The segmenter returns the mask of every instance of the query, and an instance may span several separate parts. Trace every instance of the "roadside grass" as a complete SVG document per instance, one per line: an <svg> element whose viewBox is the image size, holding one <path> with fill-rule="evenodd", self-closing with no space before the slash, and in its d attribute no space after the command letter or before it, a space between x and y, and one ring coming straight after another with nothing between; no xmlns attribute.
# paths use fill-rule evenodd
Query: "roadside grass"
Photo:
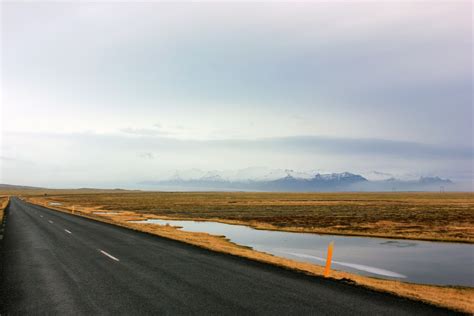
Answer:
<svg viewBox="0 0 474 316"><path fill-rule="evenodd" d="M456 213L457 225L469 223L472 227L473 194L458 193L432 194L312 194L215 193L126 193L121 194L85 194L50 196L32 196L25 198L30 202L42 205L62 211L133 229L184 242L203 248L247 258L321 277L325 267L278 257L235 244L222 236L214 236L204 233L185 232L171 226L132 223L128 221L161 217L185 219L208 219L225 221L231 217L230 221L243 222L241 218L234 220L235 216L244 213L243 219L249 217L253 206L259 220L287 217L295 205L307 205L312 220L322 215L315 211L321 205L328 209L333 205L345 207L334 221L345 224L357 217L351 206L359 206L364 219L369 214L380 219L380 215L392 214L392 220L407 226L402 220L412 219L419 226L423 224L423 220L430 221L430 225L424 225L425 229L445 223L444 231L450 229L449 223L442 220L452 211ZM347 272L333 270L330 277L333 279L408 298L417 300L463 312L474 314L474 287L423 285L363 276ZM381 206L390 204L389 211L376 212L372 209L377 205ZM465 238L456 241L472 242L472 231L466 230ZM240 207L232 208L226 214L225 206L236 204ZM98 211L108 211L116 214L94 214ZM64 204L60 206L48 205L53 201ZM287 209L274 208L282 203ZM322 213L331 216L327 210ZM392 225L387 223L387 230ZM450 240L443 237L443 241ZM217 214L225 219L220 219Z"/></svg>
<svg viewBox="0 0 474 316"><path fill-rule="evenodd" d="M4 211L7 206L9 201L9 197L7 196L0 196L0 225L3 221L4 213Z"/></svg>
<svg viewBox="0 0 474 316"><path fill-rule="evenodd" d="M247 225L260 229L364 236L474 243L474 193L242 193L238 192L228 193L209 193L120 192L122 193L74 194L53 194L44 198L67 205L99 208L103 210L116 210L131 211L141 214L151 214L157 217L172 219L207 220Z"/></svg>

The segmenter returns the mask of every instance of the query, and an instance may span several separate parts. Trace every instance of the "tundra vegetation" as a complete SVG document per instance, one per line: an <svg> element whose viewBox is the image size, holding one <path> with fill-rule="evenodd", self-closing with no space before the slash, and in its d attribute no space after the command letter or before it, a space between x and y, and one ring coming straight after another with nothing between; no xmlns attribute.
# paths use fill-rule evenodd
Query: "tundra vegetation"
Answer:
<svg viewBox="0 0 474 316"><path fill-rule="evenodd" d="M223 236L214 236L204 233L185 232L171 226L133 223L129 221L159 218L209 220L250 225L257 228L353 235L422 239L473 243L474 194L469 193L284 193L185 193L143 192L74 190L75 191L20 192L24 199L30 202L50 207L60 211L67 212L185 242L204 248L247 258L321 277L324 270L322 266L281 258L232 243ZM341 271L331 271L331 278L390 293L469 313L474 313L474 288L468 287L423 285L363 276ZM51 205L54 201L62 205Z"/></svg>
<svg viewBox="0 0 474 316"><path fill-rule="evenodd" d="M132 211L139 214L152 214L158 218L200 220L208 220L248 225L256 228L289 231L396 238L474 243L474 193L240 193L188 193L141 192L123 193L87 194L61 194L48 196L48 200L59 202L65 205L74 205L109 210Z"/></svg>

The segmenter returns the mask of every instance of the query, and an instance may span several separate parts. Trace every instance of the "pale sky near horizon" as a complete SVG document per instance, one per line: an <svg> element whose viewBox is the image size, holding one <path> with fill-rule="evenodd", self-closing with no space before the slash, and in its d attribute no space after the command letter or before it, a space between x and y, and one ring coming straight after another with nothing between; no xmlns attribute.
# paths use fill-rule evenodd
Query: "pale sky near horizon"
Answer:
<svg viewBox="0 0 474 316"><path fill-rule="evenodd" d="M1 2L1 92L0 183L51 186L131 186L141 181L158 179L176 170L195 168L210 170L238 169L255 166L301 170L321 169L330 172L348 171L362 174L375 170L396 175L440 176L473 183L473 153L472 2L409 1L280 3L213 3L113 2L99 1Z"/></svg>

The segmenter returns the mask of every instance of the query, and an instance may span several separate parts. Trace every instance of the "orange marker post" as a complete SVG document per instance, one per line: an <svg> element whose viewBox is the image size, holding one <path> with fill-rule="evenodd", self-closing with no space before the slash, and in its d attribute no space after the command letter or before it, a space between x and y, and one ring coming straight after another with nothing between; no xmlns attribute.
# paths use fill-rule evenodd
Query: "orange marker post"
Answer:
<svg viewBox="0 0 474 316"><path fill-rule="evenodd" d="M333 251L334 243L333 241L329 243L328 250L326 264L324 273L324 277L328 277L330 273L330 269L332 257Z"/></svg>

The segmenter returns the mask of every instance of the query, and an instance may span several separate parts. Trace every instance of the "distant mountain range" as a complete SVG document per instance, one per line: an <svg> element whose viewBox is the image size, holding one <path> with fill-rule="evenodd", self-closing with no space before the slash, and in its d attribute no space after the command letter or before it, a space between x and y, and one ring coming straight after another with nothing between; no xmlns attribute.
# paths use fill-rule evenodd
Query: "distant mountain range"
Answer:
<svg viewBox="0 0 474 316"><path fill-rule="evenodd" d="M6 184L0 183L0 190L33 190L44 189L44 188L29 186L16 185Z"/></svg>
<svg viewBox="0 0 474 316"><path fill-rule="evenodd" d="M253 167L234 171L204 171L193 169L174 173L170 178L164 180L148 181L139 182L135 189L175 191L253 191L276 192L331 192L364 191L459 191L459 184L436 176L415 178L411 174L402 179L396 178L393 174L374 171L361 175L348 172L336 173L325 173L317 170L304 172L300 171L262 168ZM0 184L0 191L15 191L28 190L59 191L62 189L49 189L37 187L6 184ZM82 188L73 190L84 192L95 192L99 191L110 192L122 191L119 189L107 189ZM472 190L472 186L464 186L460 190Z"/></svg>
<svg viewBox="0 0 474 316"><path fill-rule="evenodd" d="M278 171L273 171L267 175L250 177L242 177L238 172L231 175L215 171L203 173L193 168L191 173L186 173L182 176L178 172L172 177L166 180L152 181L142 181L140 185L159 189L178 190L229 190L285 192L327 192L350 191L430 191L449 190L449 186L453 184L452 180L435 177L421 177L417 179L402 180L392 177L384 179L369 180L364 176L348 172L336 173L320 173L296 172L292 170L285 170L283 175ZM377 172L378 176L390 174Z"/></svg>

